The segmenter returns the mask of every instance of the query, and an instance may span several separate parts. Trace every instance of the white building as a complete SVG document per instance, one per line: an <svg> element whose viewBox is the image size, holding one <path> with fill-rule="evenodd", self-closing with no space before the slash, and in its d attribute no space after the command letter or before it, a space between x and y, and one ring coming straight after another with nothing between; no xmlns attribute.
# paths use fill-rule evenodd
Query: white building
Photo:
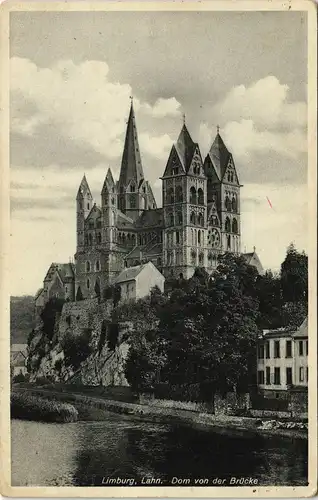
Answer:
<svg viewBox="0 0 318 500"><path fill-rule="evenodd" d="M121 301L136 300L148 296L152 288L156 286L163 292L165 279L164 277L152 262L148 262L144 264L128 268L122 271L114 281L114 284L120 285L121 291Z"/></svg>

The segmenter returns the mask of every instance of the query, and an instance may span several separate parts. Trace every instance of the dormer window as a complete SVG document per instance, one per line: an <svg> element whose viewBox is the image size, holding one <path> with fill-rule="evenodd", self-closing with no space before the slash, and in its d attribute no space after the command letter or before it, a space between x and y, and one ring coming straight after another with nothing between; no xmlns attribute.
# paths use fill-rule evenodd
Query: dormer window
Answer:
<svg viewBox="0 0 318 500"><path fill-rule="evenodd" d="M135 192L135 186L133 183L130 187L130 191L133 192Z"/></svg>

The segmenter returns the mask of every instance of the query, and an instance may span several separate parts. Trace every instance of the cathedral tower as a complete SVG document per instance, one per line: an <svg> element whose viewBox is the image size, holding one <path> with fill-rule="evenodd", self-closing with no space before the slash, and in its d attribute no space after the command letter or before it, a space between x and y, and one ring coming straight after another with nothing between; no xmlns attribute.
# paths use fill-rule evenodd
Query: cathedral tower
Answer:
<svg viewBox="0 0 318 500"><path fill-rule="evenodd" d="M118 209L135 221L144 210L152 209L156 208L156 203L149 184L144 178L143 170L137 132L135 116L133 105L132 100L127 125L124 148L121 165L120 175L118 185Z"/></svg>
<svg viewBox="0 0 318 500"><path fill-rule="evenodd" d="M208 238L210 238L211 253L211 257L210 261L213 263L216 256L219 252L230 252L239 253L241 244L240 213L240 185L232 154L228 150L221 137L218 130L217 134L204 163L205 172L207 177L208 219Z"/></svg>
<svg viewBox="0 0 318 500"><path fill-rule="evenodd" d="M206 233L206 177L204 172L202 158L198 144L194 143L184 123L177 141L172 147L165 171L162 178L164 223L163 255L164 259L164 275L187 278L191 277L196 267L206 265L206 253L205 249Z"/></svg>
<svg viewBox="0 0 318 500"><path fill-rule="evenodd" d="M86 178L85 173L79 187L76 199L77 209L77 251L83 250L84 246L84 237L85 221L93 205L93 198Z"/></svg>

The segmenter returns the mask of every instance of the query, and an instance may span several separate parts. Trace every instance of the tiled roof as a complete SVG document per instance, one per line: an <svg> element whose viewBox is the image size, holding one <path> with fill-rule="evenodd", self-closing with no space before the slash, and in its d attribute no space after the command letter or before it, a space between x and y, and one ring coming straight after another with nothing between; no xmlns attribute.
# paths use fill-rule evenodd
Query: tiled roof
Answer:
<svg viewBox="0 0 318 500"><path fill-rule="evenodd" d="M145 210L136 221L135 224L136 227L159 227L163 226L163 209L161 208L157 208L159 209Z"/></svg>
<svg viewBox="0 0 318 500"><path fill-rule="evenodd" d="M124 226L125 228L128 227L133 227L134 223L132 219L120 211L118 209L117 214L117 226L120 227Z"/></svg>
<svg viewBox="0 0 318 500"><path fill-rule="evenodd" d="M75 275L75 265L72 263L52 263L45 277L45 280L51 279L55 271L57 271L62 281L72 279L74 279Z"/></svg>
<svg viewBox="0 0 318 500"><path fill-rule="evenodd" d="M181 131L176 144L176 149L184 167L187 172L189 168L197 145L193 141L191 137L185 124L184 124Z"/></svg>
<svg viewBox="0 0 318 500"><path fill-rule="evenodd" d="M115 280L115 283L119 283L134 280L139 274L145 266L147 264L144 264L140 265L128 268L122 271L119 275Z"/></svg>
<svg viewBox="0 0 318 500"><path fill-rule="evenodd" d="M123 186L127 186L130 181L133 180L137 183L138 187L144 176L142 167L140 151L138 141L133 104L131 104L130 112L128 121L127 125L125 141L120 173L119 185Z"/></svg>

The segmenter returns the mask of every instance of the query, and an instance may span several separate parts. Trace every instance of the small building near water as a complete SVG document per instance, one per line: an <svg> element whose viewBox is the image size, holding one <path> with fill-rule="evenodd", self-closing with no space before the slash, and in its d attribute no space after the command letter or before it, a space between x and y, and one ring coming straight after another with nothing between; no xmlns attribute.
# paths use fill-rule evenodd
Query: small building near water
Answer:
<svg viewBox="0 0 318 500"><path fill-rule="evenodd" d="M264 330L262 337L258 342L257 363L257 379L258 393L266 398L275 399L285 399L287 407L294 406L299 406L306 410L308 402L308 320L307 317L298 329L286 329Z"/></svg>
<svg viewBox="0 0 318 500"><path fill-rule="evenodd" d="M26 362L27 358L27 344L11 344L10 361L10 366L11 376L14 377L17 375L25 375L27 372Z"/></svg>

